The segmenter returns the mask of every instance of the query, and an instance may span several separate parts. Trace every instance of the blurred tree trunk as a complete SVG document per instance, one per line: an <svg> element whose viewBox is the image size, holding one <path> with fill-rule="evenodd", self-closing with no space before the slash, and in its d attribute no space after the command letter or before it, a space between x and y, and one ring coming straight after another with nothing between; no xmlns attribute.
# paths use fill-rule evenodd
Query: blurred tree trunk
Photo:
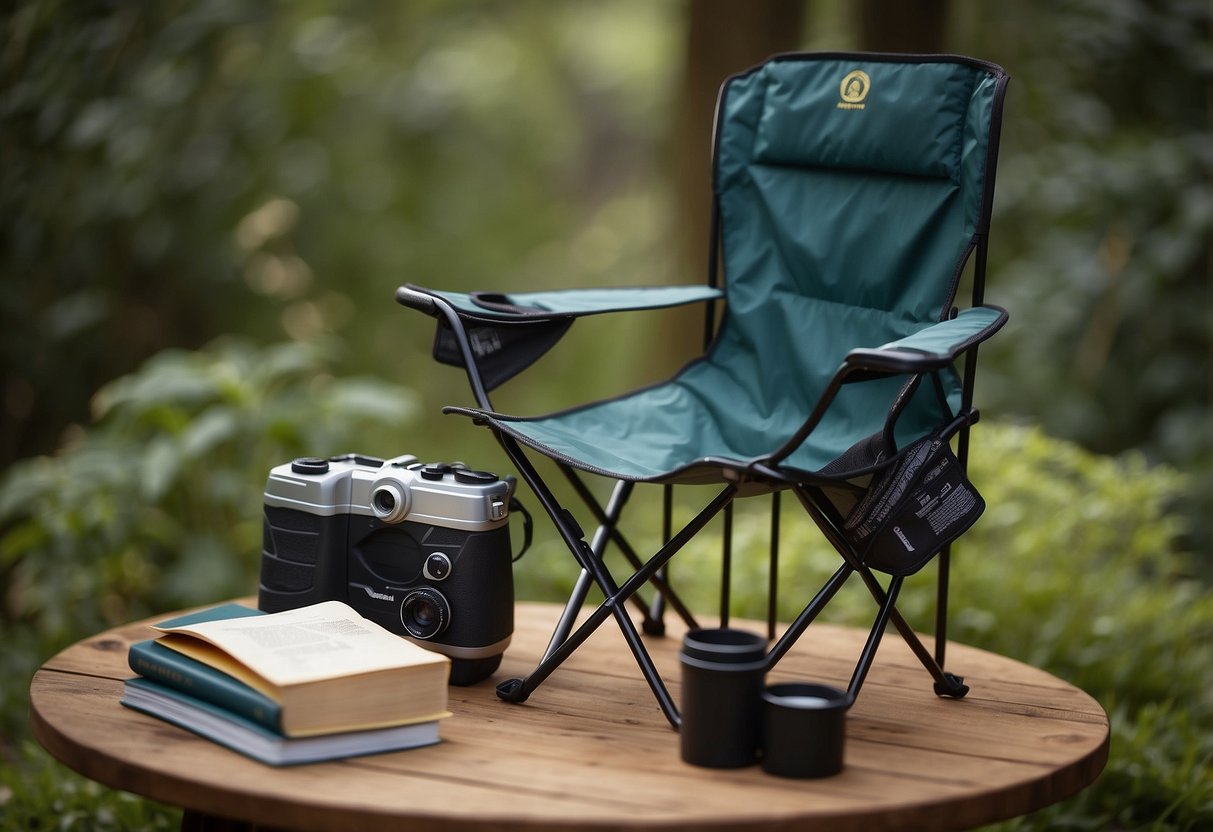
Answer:
<svg viewBox="0 0 1213 832"><path fill-rule="evenodd" d="M677 242L683 271L676 279L680 282L697 282L707 275L711 202L711 150L713 115L719 86L729 75L747 68L776 53L796 50L802 46L806 23L805 0L754 0L745 4L731 0L693 0L689 5L688 41L674 146L679 212ZM869 51L918 52L944 52L949 0L862 0L853 7L853 20L861 50ZM686 327L680 325L671 334L671 343L684 349L690 337Z"/></svg>
<svg viewBox="0 0 1213 832"><path fill-rule="evenodd" d="M742 4L732 0L692 0L688 7L687 47L673 151L678 197L678 246L683 270L675 282L695 283L706 279L711 211L711 154L713 118L719 87L728 76L757 64L773 54L795 50L802 45L806 5L804 0L753 0ZM688 344L698 345L699 331L689 324L671 329L669 344L684 355ZM679 320L690 320L692 316L679 316Z"/></svg>
<svg viewBox="0 0 1213 832"><path fill-rule="evenodd" d="M853 6L860 47L863 51L913 53L939 53L944 51L949 0L862 0Z"/></svg>

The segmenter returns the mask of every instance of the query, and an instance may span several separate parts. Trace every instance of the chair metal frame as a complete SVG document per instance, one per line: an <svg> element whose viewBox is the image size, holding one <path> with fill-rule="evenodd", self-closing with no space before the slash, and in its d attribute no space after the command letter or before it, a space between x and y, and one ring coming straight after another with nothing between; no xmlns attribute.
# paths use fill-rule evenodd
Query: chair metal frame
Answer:
<svg viewBox="0 0 1213 832"><path fill-rule="evenodd" d="M848 684L849 696L858 696L888 625L892 623L934 682L936 695L960 699L970 690L961 677L944 670L950 569L950 545L937 554L935 642L933 652L924 644L896 607L905 576L892 575L884 586L843 534L843 518L823 490L844 484L845 477L811 475L779 465L813 431L845 384L892 376L908 376L907 388L931 378L948 419L941 435L945 439L955 438L961 469L967 468L971 427L979 418L972 402L978 344L1003 325L1005 312L990 331L941 355L898 349L852 349L798 432L765 459L739 467L736 460L720 459L720 467L732 477L698 514L675 533L672 529L672 483L663 484L663 546L644 560L621 532L618 523L636 483L619 479L603 505L572 464L560 459L552 459L598 523L588 542L581 526L543 479L517 438L488 424L508 458L539 501L581 571L542 659L527 676L502 682L497 688L498 697L516 703L525 701L605 620L613 618L665 717L676 730L680 724L679 710L644 644L643 634L662 635L667 605L691 628L700 626L666 579L665 568L672 558L715 517L724 516L720 626L728 624L732 505L736 497L767 493L772 497L768 607L768 670L786 654L852 575L857 573L878 609ZM781 493L788 490L842 558L843 562L778 638L775 609L778 575ZM408 285L397 290L397 302L436 318L453 338L477 406L486 411L494 410L481 371L465 314L443 295ZM983 307L989 227L979 228L973 249L972 305ZM952 415L939 381L939 373L963 356L960 411ZM719 249L722 225L717 195L713 199L708 284L716 288L720 281ZM620 583L603 559L613 543L634 571ZM999 124L992 128L985 185L992 191ZM706 301L704 347L716 336L716 301ZM605 598L581 623L577 622L591 588L596 586ZM1007 76L995 67L1000 76L993 118L999 119ZM651 603L645 603L637 593L648 583L657 591ZM933 56L855 56L930 60ZM629 603L641 614L639 628L628 611ZM719 101L713 160L720 127ZM722 100L731 78L720 88Z"/></svg>

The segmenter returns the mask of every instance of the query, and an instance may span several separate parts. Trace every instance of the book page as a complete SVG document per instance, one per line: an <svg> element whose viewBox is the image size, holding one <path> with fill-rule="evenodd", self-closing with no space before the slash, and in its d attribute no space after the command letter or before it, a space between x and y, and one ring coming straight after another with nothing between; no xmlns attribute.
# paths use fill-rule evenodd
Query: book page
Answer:
<svg viewBox="0 0 1213 832"><path fill-rule="evenodd" d="M168 648L228 675L275 701L280 701L279 686L272 683L215 645L192 634L182 633L167 633L156 640L157 644Z"/></svg>
<svg viewBox="0 0 1213 832"><path fill-rule="evenodd" d="M208 641L274 685L282 687L324 679L367 673L391 668L449 661L446 657L426 650L362 617L348 605L338 601L327 602L267 615L207 621L176 627L156 627L166 633L185 634ZM180 649L173 638L164 642L166 647ZM211 663L204 655L193 655L200 660Z"/></svg>

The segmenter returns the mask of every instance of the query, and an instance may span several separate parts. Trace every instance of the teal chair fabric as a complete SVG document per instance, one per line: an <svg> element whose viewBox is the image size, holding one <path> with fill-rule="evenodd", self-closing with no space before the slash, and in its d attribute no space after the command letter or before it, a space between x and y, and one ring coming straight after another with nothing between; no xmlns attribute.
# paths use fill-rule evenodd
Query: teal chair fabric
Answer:
<svg viewBox="0 0 1213 832"><path fill-rule="evenodd" d="M848 516L870 491L886 501L922 491L925 470L962 486L965 449L954 459L947 443L958 431L964 447L977 413L971 404L977 346L1002 328L1007 312L984 302L985 257L1006 74L995 65L960 57L832 53L781 55L725 81L718 101L713 154L713 265L706 285L529 292L464 293L403 286L397 300L438 319L435 358L464 367L479 406L446 408L491 429L537 495L583 572L547 656L531 676L499 687L501 697L520 702L606 618L614 616L665 712L675 726L678 713L622 607L647 582L654 582L663 598L677 599L660 571L682 545L737 496L790 489L841 555L844 563L768 654L773 665L851 574L859 573L880 609L849 690L856 695L887 623L894 623L935 679L937 694L960 697L968 689L942 669L943 618L932 658L895 609L903 575L918 570L935 551L917 553L911 567L883 569L893 578L883 588L871 571L896 558L868 562L856 530L872 531L873 516L897 516L890 504L871 516ZM725 307L706 352L667 381L625 395L552 414L522 418L494 411L488 392L533 362L581 316L704 302ZM647 561L632 552L617 530L618 515L633 483L712 483L724 488L705 510ZM536 471L525 450L549 456L577 485L576 470L606 476L620 483L605 509L580 488L600 524L591 544ZM601 558L612 540L623 548L635 570L617 583ZM571 623L593 581L608 599L574 634ZM957 308L962 278L972 282L969 304Z"/></svg>
<svg viewBox="0 0 1213 832"><path fill-rule="evenodd" d="M811 414L849 353L854 349L889 348L952 357L957 347L988 336L1006 319L1001 309L977 306L948 319L962 268L988 223L991 190L987 175L1001 74L986 65L964 62L788 56L728 81L720 101L714 179L719 211L726 319L708 353L668 382L621 397L538 418L518 418L479 409L451 409L489 423L534 449L581 469L622 479L655 482L698 482L722 479L724 469L745 469L783 446ZM906 379L891 376L843 388L811 434L779 466L788 471L819 472L856 443L881 430ZM501 295L495 307L449 292L446 297L470 315L558 318L712 298L710 286ZM939 425L942 413L933 390L922 386L896 424L896 444L902 448ZM946 396L953 413L960 408L960 380L954 370L943 372ZM852 93L843 88L848 79L862 86Z"/></svg>

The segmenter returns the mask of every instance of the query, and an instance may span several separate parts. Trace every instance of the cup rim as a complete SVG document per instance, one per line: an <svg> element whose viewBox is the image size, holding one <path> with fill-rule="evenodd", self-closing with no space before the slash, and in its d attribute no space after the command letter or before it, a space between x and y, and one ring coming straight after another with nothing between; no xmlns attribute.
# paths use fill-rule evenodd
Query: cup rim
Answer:
<svg viewBox="0 0 1213 832"><path fill-rule="evenodd" d="M763 635L749 630L734 628L700 628L688 631L683 637L682 650L684 656L707 661L731 663L748 662L766 660L767 640Z"/></svg>
<svg viewBox="0 0 1213 832"><path fill-rule="evenodd" d="M763 698L765 703L779 707L801 710L828 710L849 708L854 700L848 691L822 683L808 682L783 682L770 685L764 689ZM797 698L811 698L825 701L809 702L801 702L791 701Z"/></svg>

